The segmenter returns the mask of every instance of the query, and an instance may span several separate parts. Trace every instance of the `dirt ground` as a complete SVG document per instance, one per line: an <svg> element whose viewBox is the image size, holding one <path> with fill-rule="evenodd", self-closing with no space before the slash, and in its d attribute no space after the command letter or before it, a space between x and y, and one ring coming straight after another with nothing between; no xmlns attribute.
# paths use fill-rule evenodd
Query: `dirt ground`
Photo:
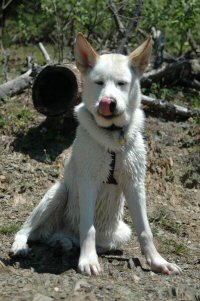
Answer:
<svg viewBox="0 0 200 301"><path fill-rule="evenodd" d="M122 300L176 300L189 301L200 300L200 221L199 217L200 209L200 127L193 118L186 121L170 121L161 116L156 118L147 113L146 126L144 133L148 146L148 164L147 185L148 207L149 217L157 246L164 257L180 265L183 271L181 276L165 276L151 272L140 252L137 237L133 234L132 240L120 250L100 257L103 274L98 277L91 277L80 275L77 271L77 262L79 250L74 249L66 255L59 247L53 249L41 244L33 244L31 253L27 259L10 259L8 253L15 233L46 191L62 174L64 156L74 137L75 131L72 123L68 121L69 126L63 131L56 129L55 124L51 127L44 117L34 110L31 101L30 91L0 103L0 260L0 301L23 301L32 300L36 301L65 300L73 301ZM125 214L126 223L132 224L126 207Z"/></svg>

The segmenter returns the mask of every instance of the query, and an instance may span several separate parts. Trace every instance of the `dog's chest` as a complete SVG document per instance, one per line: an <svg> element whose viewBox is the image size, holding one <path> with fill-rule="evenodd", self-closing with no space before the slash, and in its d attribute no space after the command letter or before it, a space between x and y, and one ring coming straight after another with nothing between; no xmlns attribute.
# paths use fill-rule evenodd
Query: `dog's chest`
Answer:
<svg viewBox="0 0 200 301"><path fill-rule="evenodd" d="M133 178L136 173L137 167L137 160L134 153L132 152L121 152L105 151L103 158L100 160L99 165L97 169L98 170L97 174L101 174L101 182L102 182L109 185L116 185L123 186L124 182L129 178Z"/></svg>
<svg viewBox="0 0 200 301"><path fill-rule="evenodd" d="M74 157L76 164L76 169L79 176L88 176L94 180L98 185L98 186L102 183L108 183L121 185L128 178L134 178L134 176L137 172L138 168L140 169L142 160L139 158L140 156L137 149L131 146L126 146L120 151L114 152L107 149L102 146L93 139L91 137L86 131L80 128L78 134L77 138L74 145ZM112 183L116 181L118 183Z"/></svg>
<svg viewBox="0 0 200 301"><path fill-rule="evenodd" d="M127 152L123 152L121 153L117 152L116 154L115 152L115 164L112 171L112 169L109 170L110 175L112 172L113 177L116 181L118 185L123 186L124 182L129 178L133 178L135 173L135 169L137 168L137 161L136 159L134 163L134 155L131 153Z"/></svg>

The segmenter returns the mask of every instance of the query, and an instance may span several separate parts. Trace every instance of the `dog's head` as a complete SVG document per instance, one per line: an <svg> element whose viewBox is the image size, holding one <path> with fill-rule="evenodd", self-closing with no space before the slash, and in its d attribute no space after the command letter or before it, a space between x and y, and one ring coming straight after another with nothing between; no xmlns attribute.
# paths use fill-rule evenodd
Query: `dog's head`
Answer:
<svg viewBox="0 0 200 301"><path fill-rule="evenodd" d="M104 127L109 127L113 125L120 127L124 127L129 123L135 109L139 107L141 98L140 93L140 88L139 79L148 65L153 43L151 37L128 56L126 56L119 54L110 54L98 55L81 33L78 33L75 45L75 54L76 64L84 79L83 100L87 108L94 117L98 125Z"/></svg>

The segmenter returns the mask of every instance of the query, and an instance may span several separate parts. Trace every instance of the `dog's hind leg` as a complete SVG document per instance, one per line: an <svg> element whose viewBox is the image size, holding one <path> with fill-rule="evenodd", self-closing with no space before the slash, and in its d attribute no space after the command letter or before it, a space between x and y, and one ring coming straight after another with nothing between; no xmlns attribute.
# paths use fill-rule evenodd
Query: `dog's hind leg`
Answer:
<svg viewBox="0 0 200 301"><path fill-rule="evenodd" d="M131 234L131 230L129 226L121 220L120 220L116 229L111 233L109 235L105 235L104 233L100 235L97 235L97 247L98 253L102 253L106 251L114 250L118 248L123 244L130 240Z"/></svg>
<svg viewBox="0 0 200 301"><path fill-rule="evenodd" d="M27 243L28 240L33 233L34 240L37 240L37 229L39 230L38 233L39 236L45 236L45 232L51 231L48 228L48 223L45 223L51 215L55 213L58 207L62 204L67 201L67 189L64 182L58 182L51 187L47 192L41 201L38 205L33 211L24 224L22 228L15 236L14 242L9 253L11 257L14 256L26 256L29 250L30 250Z"/></svg>

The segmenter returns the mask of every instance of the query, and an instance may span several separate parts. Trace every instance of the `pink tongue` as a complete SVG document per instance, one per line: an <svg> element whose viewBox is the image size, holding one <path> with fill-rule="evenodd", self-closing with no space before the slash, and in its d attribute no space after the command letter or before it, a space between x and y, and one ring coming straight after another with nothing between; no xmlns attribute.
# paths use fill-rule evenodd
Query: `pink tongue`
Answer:
<svg viewBox="0 0 200 301"><path fill-rule="evenodd" d="M106 116L110 116L114 114L110 111L110 105L112 101L110 97L103 97L100 102L99 105L99 106L98 110L101 115Z"/></svg>

